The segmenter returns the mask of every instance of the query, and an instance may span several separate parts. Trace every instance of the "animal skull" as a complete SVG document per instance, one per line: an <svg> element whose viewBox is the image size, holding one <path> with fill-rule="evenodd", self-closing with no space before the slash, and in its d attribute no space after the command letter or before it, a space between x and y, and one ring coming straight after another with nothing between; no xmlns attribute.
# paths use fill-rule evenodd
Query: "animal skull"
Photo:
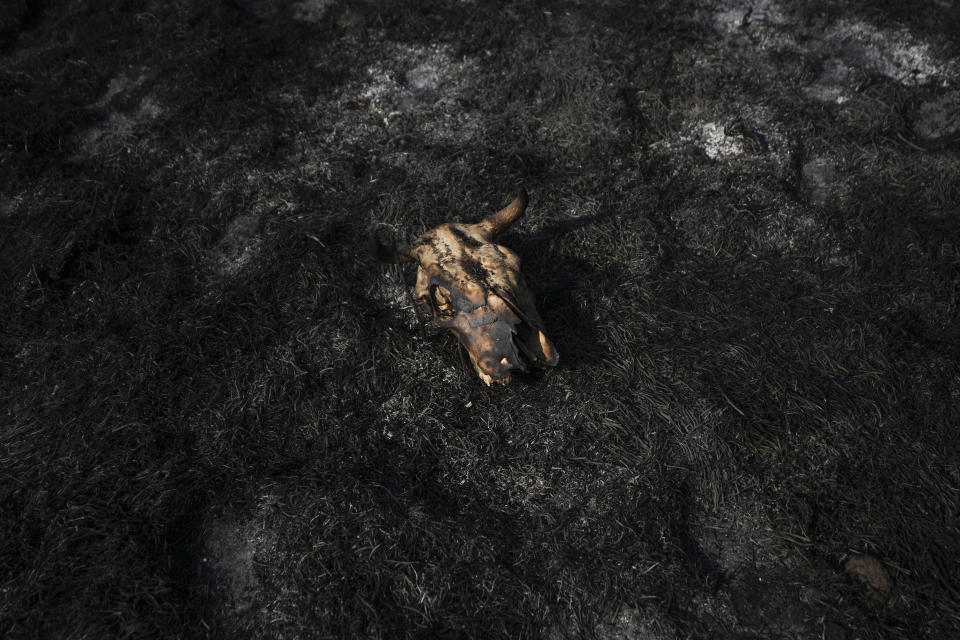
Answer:
<svg viewBox="0 0 960 640"><path fill-rule="evenodd" d="M543 331L543 322L535 307L533 295L520 273L520 259L513 251L494 242L495 238L509 227L525 210L528 198L523 194L500 211L475 224L446 223L428 231L406 248L388 247L378 240L377 251L382 260L393 262L415 262L418 266L413 298L419 305L432 311L434 327L449 329L466 349L476 371L485 384L508 384L513 370L527 371L526 364L517 351L518 347L528 361L542 368L556 366L559 354Z"/></svg>

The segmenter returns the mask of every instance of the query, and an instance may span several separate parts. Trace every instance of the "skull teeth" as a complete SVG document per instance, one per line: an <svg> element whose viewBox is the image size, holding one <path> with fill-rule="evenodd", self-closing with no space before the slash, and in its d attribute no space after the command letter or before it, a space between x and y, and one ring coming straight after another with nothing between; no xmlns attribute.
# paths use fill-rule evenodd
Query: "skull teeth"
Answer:
<svg viewBox="0 0 960 640"><path fill-rule="evenodd" d="M492 376L481 371L475 363L475 368L479 377L484 383L488 387L494 384L505 385L511 381L512 376L508 375L502 379L497 379Z"/></svg>

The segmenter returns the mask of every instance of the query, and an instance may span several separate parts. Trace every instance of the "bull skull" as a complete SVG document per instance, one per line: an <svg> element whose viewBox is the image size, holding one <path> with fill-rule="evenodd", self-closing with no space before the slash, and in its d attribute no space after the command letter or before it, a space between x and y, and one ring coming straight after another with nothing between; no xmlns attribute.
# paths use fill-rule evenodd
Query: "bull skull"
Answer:
<svg viewBox="0 0 960 640"><path fill-rule="evenodd" d="M526 364L518 352L518 347L527 361L542 368L556 366L559 354L543 331L543 322L535 307L533 295L520 273L520 258L511 250L494 242L495 238L520 217L526 208L527 196L523 194L500 211L475 224L446 223L426 232L409 246L390 248L377 239L377 254L387 262L415 262L418 266L413 298L419 306L432 312L434 326L450 330L465 348L476 371L485 384L508 384L514 370L528 371Z"/></svg>

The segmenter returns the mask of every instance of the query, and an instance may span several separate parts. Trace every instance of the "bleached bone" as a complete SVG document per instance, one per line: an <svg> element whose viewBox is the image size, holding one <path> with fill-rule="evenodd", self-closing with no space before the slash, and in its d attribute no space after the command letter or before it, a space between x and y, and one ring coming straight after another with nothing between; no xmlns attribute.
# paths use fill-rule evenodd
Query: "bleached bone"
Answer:
<svg viewBox="0 0 960 640"><path fill-rule="evenodd" d="M501 210L474 224L446 223L426 232L409 246L390 247L378 239L376 252L380 259L390 262L415 262L418 266L413 300L432 313L434 326L449 329L466 349L477 373L487 385L509 383L514 370L527 371L526 361L543 368L556 366L560 355L543 330L543 322L535 306L533 295L520 272L520 259L514 252L493 241L522 215L527 205L527 195L523 194Z"/></svg>

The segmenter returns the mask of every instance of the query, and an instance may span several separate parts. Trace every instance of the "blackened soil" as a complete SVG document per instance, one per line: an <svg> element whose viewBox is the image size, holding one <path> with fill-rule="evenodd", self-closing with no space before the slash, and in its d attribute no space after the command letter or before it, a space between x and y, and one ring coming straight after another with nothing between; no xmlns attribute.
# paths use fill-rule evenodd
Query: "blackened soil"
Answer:
<svg viewBox="0 0 960 640"><path fill-rule="evenodd" d="M719 0L568 2L249 0L215 2L15 1L0 19L0 636L7 638L867 638L940 639L960 636L960 330L960 2ZM406 290L413 274L379 265L367 251L369 229L384 222L407 240L444 221L472 222L506 204L524 188L532 195L526 216L501 239L518 253L561 361L559 369L488 390L473 375L450 336L424 336ZM877 558L894 586L879 598L843 569L851 553Z"/></svg>

